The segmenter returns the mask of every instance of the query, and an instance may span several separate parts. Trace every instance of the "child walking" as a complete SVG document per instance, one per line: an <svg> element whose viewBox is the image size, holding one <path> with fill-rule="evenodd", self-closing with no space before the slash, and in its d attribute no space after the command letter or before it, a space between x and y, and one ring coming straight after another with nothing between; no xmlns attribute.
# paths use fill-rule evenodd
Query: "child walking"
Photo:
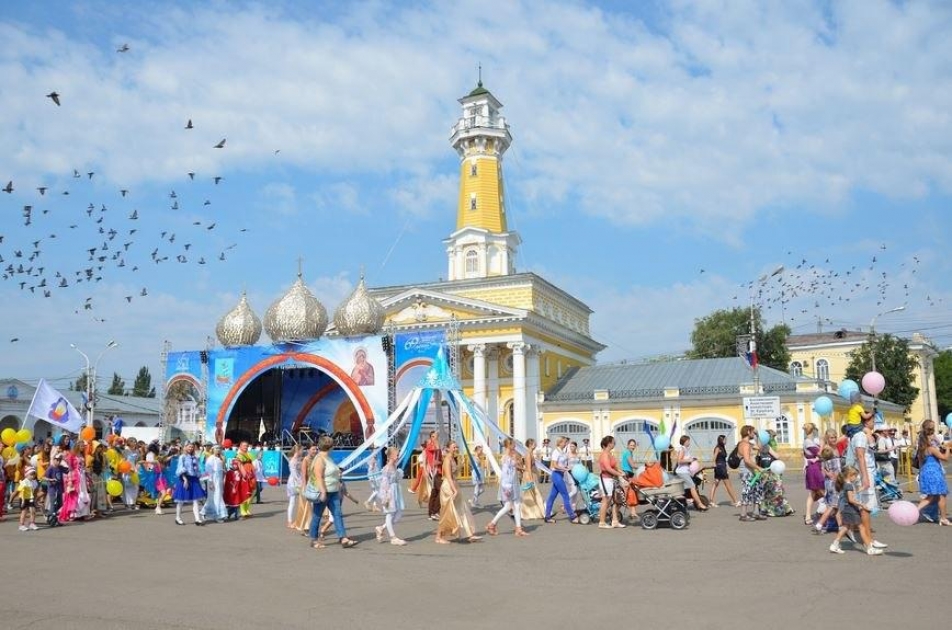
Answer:
<svg viewBox="0 0 952 630"><path fill-rule="evenodd" d="M37 487L36 472L34 468L29 467L25 469L25 478L20 481L17 490L21 500L21 509L19 521L19 531L33 531L38 529L35 523L35 495Z"/></svg>
<svg viewBox="0 0 952 630"><path fill-rule="evenodd" d="M835 539L829 548L831 553L844 554L839 543L849 530L858 531L865 547L867 555L882 555L884 550L869 536L868 527L864 526L869 520L869 508L857 499L858 492L859 476L858 470L850 466L845 466L837 478L836 487L840 494L839 512L842 524L838 531Z"/></svg>

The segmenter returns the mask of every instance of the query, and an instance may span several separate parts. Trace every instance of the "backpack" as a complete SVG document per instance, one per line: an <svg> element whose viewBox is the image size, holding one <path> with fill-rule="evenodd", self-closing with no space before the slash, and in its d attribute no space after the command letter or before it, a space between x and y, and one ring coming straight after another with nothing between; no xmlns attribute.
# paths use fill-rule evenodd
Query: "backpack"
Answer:
<svg viewBox="0 0 952 630"><path fill-rule="evenodd" d="M738 446L735 446L729 455L727 459L727 464L730 469L738 469L740 464L740 457L738 453Z"/></svg>

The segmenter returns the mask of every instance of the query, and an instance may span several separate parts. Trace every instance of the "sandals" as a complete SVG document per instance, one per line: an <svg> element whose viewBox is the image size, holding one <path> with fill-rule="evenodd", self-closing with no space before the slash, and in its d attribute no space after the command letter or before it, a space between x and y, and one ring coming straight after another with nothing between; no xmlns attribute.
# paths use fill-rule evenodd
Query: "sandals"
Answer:
<svg viewBox="0 0 952 630"><path fill-rule="evenodd" d="M572 524L576 524L576 525L580 524L580 521L578 517L576 515L576 517L570 520L569 522Z"/></svg>
<svg viewBox="0 0 952 630"><path fill-rule="evenodd" d="M384 536L383 532L384 528L381 526L376 526L375 529L376 539L378 543L380 543L384 542Z"/></svg>
<svg viewBox="0 0 952 630"><path fill-rule="evenodd" d="M805 516L804 519L804 525L805 525L809 526L814 524L814 522L809 516Z"/></svg>
<svg viewBox="0 0 952 630"><path fill-rule="evenodd" d="M327 548L325 544L319 541L316 541L311 543L311 548L314 549L322 549Z"/></svg>
<svg viewBox="0 0 952 630"><path fill-rule="evenodd" d="M488 523L486 527L486 531L489 535L494 536L498 535L498 529L496 525L492 523Z"/></svg>
<svg viewBox="0 0 952 630"><path fill-rule="evenodd" d="M521 528L517 528L515 532L515 536L520 537L528 537L530 534L526 532Z"/></svg>
<svg viewBox="0 0 952 630"><path fill-rule="evenodd" d="M342 548L347 549L351 548L357 545L358 543L357 541L350 539L343 539L340 543Z"/></svg>
<svg viewBox="0 0 952 630"><path fill-rule="evenodd" d="M556 522L556 520L552 517L547 517L543 519L545 523L550 524L555 524Z"/></svg>

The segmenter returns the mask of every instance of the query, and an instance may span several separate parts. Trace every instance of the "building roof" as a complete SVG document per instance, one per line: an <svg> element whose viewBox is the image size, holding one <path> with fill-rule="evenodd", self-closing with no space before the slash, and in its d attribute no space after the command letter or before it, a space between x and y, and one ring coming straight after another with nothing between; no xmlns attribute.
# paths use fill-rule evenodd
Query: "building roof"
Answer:
<svg viewBox="0 0 952 630"><path fill-rule="evenodd" d="M852 342L866 342L869 338L869 333L861 331L853 331L842 329L840 330L827 332L793 335L787 336L787 344L788 348L792 347L822 345L837 343Z"/></svg>
<svg viewBox="0 0 952 630"><path fill-rule="evenodd" d="M468 95L469 97L481 95L486 94L490 94L489 90L484 87L482 81L479 81L477 85Z"/></svg>
<svg viewBox="0 0 952 630"><path fill-rule="evenodd" d="M728 358L683 360L643 364L623 364L597 365L570 369L546 395L546 401L591 400L594 396L594 392L608 390L613 398L643 398L662 397L666 388L678 388L682 395L738 394L740 384L753 382L753 370L744 359L737 357ZM765 392L796 391L797 382L813 382L813 380L795 376L769 367L760 366L758 376Z"/></svg>
<svg viewBox="0 0 952 630"><path fill-rule="evenodd" d="M132 414L161 415L163 404L162 399L131 396L117 396L106 394L101 390L97 393L96 408L97 414L112 415ZM8 401L15 400L25 402L28 406L37 387L29 382L17 379L0 379L0 401ZM57 390L79 411L83 412L83 392L59 388ZM10 398L10 393L16 392L17 399Z"/></svg>

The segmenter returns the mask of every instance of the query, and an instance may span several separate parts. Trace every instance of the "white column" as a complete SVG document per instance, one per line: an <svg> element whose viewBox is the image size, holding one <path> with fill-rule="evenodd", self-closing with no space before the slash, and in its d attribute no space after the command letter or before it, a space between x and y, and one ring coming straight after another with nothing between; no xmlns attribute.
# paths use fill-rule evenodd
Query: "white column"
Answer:
<svg viewBox="0 0 952 630"><path fill-rule="evenodd" d="M493 346L489 346L487 351L488 377L487 408L486 406L487 415L495 421L498 425L502 427L501 419L499 413L499 399L500 395L499 388L499 352L497 347Z"/></svg>
<svg viewBox="0 0 952 630"><path fill-rule="evenodd" d="M466 346L468 350L473 353L473 399L476 404L480 406L483 410L487 410L486 391L486 345L482 343L478 343Z"/></svg>
<svg viewBox="0 0 952 630"><path fill-rule="evenodd" d="M527 436L538 440L541 436L541 431L538 408L538 401L541 388L540 371L540 361L544 351L533 348L526 352L527 358L526 384Z"/></svg>
<svg viewBox="0 0 952 630"><path fill-rule="evenodd" d="M513 351L513 395L514 417L514 437L519 440L524 441L528 438L527 427L526 402L527 398L526 385L526 368L525 353L530 347L523 342L511 342L506 345Z"/></svg>

